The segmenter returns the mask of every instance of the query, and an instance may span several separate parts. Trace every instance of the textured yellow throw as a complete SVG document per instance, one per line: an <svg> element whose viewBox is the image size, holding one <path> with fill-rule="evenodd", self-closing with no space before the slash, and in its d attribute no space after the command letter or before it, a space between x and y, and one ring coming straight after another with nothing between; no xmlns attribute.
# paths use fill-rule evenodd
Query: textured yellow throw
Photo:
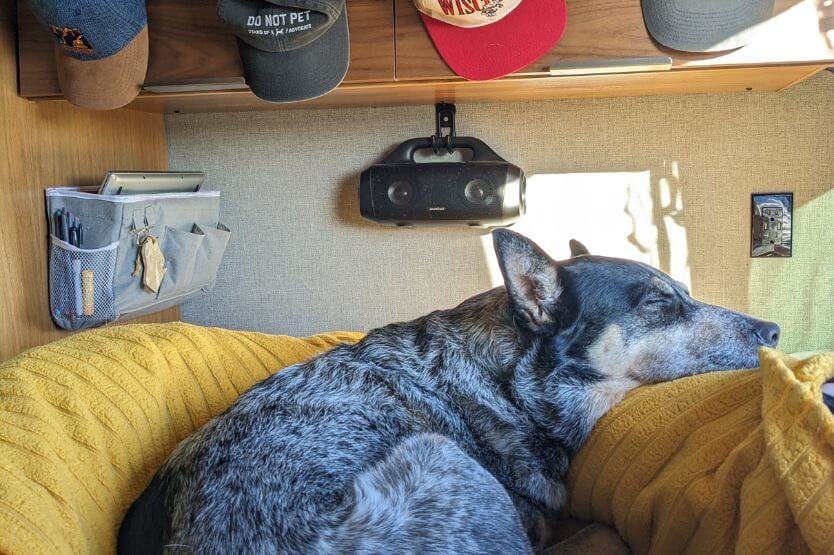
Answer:
<svg viewBox="0 0 834 555"><path fill-rule="evenodd" d="M578 518L613 524L636 553L834 553L834 417L821 401L820 384L834 377L834 355L824 355L801 363L771 349L760 352L761 371L742 371L707 374L635 390L598 423L592 435L571 466L569 513Z"/></svg>
<svg viewBox="0 0 834 555"><path fill-rule="evenodd" d="M180 323L159 325L134 325L106 328L84 333L26 352L0 366L0 553L113 553L118 527L127 508L174 446L213 416L227 408L239 394L281 368L299 362L340 343L357 341L363 334L343 333L316 336L305 339L205 328Z"/></svg>
<svg viewBox="0 0 834 555"><path fill-rule="evenodd" d="M283 367L304 360L339 343L357 341L362 334L339 333L303 339L198 327L180 323L113 327L83 333L25 353L0 366L0 553L112 553L117 530L126 509L175 444L224 409L245 389ZM636 551L677 552L768 552L831 551L834 531L834 423L819 400L822 377L834 375L834 357L822 357L791 370L774 351L764 353L763 372L735 372L710 375L639 389L603 420L572 468L571 508L573 515L615 524Z"/></svg>

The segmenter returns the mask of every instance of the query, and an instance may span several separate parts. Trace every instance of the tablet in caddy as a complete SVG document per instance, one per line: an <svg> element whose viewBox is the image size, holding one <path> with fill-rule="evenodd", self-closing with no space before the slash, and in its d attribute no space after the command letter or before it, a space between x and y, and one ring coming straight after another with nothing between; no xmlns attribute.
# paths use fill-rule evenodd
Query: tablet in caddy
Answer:
<svg viewBox="0 0 834 555"><path fill-rule="evenodd" d="M201 189L205 176L203 172L181 171L166 172L162 171L141 172L129 171L112 171L107 173L98 191L101 195L123 195L196 192Z"/></svg>

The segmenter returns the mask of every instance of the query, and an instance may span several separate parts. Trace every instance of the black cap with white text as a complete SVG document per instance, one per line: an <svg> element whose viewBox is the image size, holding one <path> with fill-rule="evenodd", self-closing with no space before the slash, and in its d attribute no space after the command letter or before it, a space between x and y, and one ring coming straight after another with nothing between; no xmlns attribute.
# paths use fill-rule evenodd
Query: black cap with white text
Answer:
<svg viewBox="0 0 834 555"><path fill-rule="evenodd" d="M217 8L219 18L232 29L237 38L240 56L247 83L255 95L270 102L295 102L319 97L329 92L341 83L347 71L349 60L349 39L345 0L219 0Z"/></svg>

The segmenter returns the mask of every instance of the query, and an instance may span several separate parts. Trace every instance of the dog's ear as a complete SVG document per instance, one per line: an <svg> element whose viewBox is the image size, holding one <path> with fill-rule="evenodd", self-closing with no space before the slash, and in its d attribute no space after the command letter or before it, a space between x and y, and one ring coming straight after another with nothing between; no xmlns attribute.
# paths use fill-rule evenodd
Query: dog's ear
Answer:
<svg viewBox="0 0 834 555"><path fill-rule="evenodd" d="M521 235L505 229L500 229L493 232L494 246L507 291L516 309L533 331L538 331L554 323L555 308L562 290L559 280L557 265L539 246Z"/></svg>
<svg viewBox="0 0 834 555"><path fill-rule="evenodd" d="M590 253L584 244L572 238L569 242L570 247L571 257L574 257L582 255L589 255Z"/></svg>

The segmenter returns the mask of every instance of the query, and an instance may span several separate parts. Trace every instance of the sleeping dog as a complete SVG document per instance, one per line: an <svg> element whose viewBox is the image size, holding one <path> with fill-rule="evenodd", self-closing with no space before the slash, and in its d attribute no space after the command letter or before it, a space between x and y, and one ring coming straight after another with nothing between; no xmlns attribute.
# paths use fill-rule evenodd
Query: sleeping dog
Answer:
<svg viewBox="0 0 834 555"><path fill-rule="evenodd" d="M684 285L642 263L589 255L581 243L571 242L572 258L557 263L530 240L509 230L497 230L492 235L505 286L477 295L454 308L376 329L355 345L338 347L308 362L290 367L254 386L225 411L179 445L130 509L119 532L120 552L184 551L199 553L259 552L298 553L529 553L549 544L549 525L566 499L565 476L571 459L599 419L633 387L710 371L757 366L758 347L777 345L779 326L692 299Z"/></svg>

